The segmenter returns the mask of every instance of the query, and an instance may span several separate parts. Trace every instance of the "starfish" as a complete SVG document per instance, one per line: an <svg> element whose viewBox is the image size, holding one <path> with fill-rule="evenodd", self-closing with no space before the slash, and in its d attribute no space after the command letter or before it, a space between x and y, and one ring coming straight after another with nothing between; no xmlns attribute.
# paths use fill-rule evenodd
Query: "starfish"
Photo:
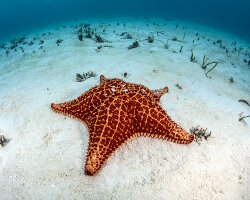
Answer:
<svg viewBox="0 0 250 200"><path fill-rule="evenodd" d="M85 175L95 175L104 165L113 152L126 142L135 137L142 136L149 136L183 144L188 144L192 142L195 137L187 132L174 122L160 106L160 100L161 96L168 92L168 87L157 90L151 90L142 85L138 84L129 83L117 78L108 79L101 75L100 78L100 85L96 86L85 92L74 100L56 104L52 103L51 107L54 112L63 114L79 120L88 126L89 136L89 140L87 156L85 166Z"/></svg>

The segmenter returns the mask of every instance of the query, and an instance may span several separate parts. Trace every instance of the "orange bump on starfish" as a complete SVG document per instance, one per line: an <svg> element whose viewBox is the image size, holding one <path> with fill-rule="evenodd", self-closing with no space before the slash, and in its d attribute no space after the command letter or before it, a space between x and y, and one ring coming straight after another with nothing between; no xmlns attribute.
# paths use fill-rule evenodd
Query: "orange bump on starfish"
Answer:
<svg viewBox="0 0 250 200"><path fill-rule="evenodd" d="M80 96L74 100L58 104L51 103L51 107L54 112L63 114L78 119L87 125L89 133L89 140L88 149L85 167L85 175L94 175L103 167L107 160L115 150L127 141L132 138L140 136L149 136L164 139L178 143L184 144L188 144L192 142L195 137L187 132L175 123L160 106L160 97L164 94L168 92L168 88L157 90L151 90L142 85L129 83L117 78L111 79L106 79L102 74L100 77L100 85L96 86L85 92Z"/></svg>

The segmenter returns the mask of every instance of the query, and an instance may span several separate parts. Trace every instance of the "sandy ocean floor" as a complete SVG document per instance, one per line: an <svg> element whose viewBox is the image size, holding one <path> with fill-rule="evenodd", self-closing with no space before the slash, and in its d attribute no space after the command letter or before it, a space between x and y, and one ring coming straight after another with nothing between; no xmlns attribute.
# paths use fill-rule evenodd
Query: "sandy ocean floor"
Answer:
<svg viewBox="0 0 250 200"><path fill-rule="evenodd" d="M139 18L123 19L110 18L104 19L72 22L44 28L27 33L25 39L26 43L20 45L7 53L3 46L0 51L0 133L11 140L3 147L0 147L0 199L188 199L238 199L250 199L250 118L239 121L240 116L250 115L250 107L245 103L239 102L240 98L250 102L250 89L249 44L234 36L207 27L163 19ZM189 145L181 145L161 140L141 137L128 142L113 155L102 170L94 177L85 176L83 168L85 164L88 136L87 127L76 120L54 113L49 106L53 102L58 103L75 98L95 85L99 84L99 76L102 74L109 78L117 77L129 82L140 83L152 89L156 89L168 86L170 92L161 98L161 105L175 121L188 131L198 125L211 131L212 136L198 144L194 142ZM93 40L84 38L82 42L78 40L77 32L81 23L90 23L93 29L109 42L97 43ZM204 75L213 65L209 65L205 71L201 67L204 54L212 61L219 61L218 66L208 74L209 78ZM75 82L75 73L85 73L91 70L98 75L81 82ZM135 40L139 41L140 47L128 51L128 46L132 44ZM133 39L122 39L127 35L121 36L124 31L132 35ZM155 41L148 44L147 37L153 34ZM192 49L196 62L190 62ZM168 43L168 49L157 39ZM64 40L58 46L55 42L59 39ZM100 45L104 46L98 52L96 48ZM5 48L10 46L10 42L6 41ZM176 87L177 82L182 89ZM178 51L183 46L182 52ZM172 40L175 36L177 41Z"/></svg>

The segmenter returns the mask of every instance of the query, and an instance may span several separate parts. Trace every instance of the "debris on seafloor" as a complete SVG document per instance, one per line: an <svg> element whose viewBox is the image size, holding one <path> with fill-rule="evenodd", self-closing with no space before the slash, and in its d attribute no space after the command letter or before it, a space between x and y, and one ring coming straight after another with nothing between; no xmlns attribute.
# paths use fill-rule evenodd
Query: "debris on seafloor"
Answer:
<svg viewBox="0 0 250 200"><path fill-rule="evenodd" d="M184 33L182 42L184 42L184 41L186 34L187 33Z"/></svg>
<svg viewBox="0 0 250 200"><path fill-rule="evenodd" d="M100 51L103 47L104 46L100 45L95 49L97 51L95 52L100 52Z"/></svg>
<svg viewBox="0 0 250 200"><path fill-rule="evenodd" d="M169 46L168 44L169 38L165 44L162 40L156 39L155 40L161 42L164 46L166 50L167 48L168 50Z"/></svg>
<svg viewBox="0 0 250 200"><path fill-rule="evenodd" d="M95 41L98 43L104 43L105 41L100 35L96 34L95 35Z"/></svg>
<svg viewBox="0 0 250 200"><path fill-rule="evenodd" d="M96 73L92 71L88 71L90 72L82 73L84 74L76 73L76 82L82 82L89 78L94 77L96 77Z"/></svg>
<svg viewBox="0 0 250 200"><path fill-rule="evenodd" d="M58 39L56 42L56 43L59 47L59 44L63 42L63 40L62 39Z"/></svg>
<svg viewBox="0 0 250 200"><path fill-rule="evenodd" d="M123 39L133 39L132 35L126 32L125 34L121 35L124 36L125 35L125 37ZM126 34L126 35L125 34Z"/></svg>
<svg viewBox="0 0 250 200"><path fill-rule="evenodd" d="M243 103L249 106L250 108L250 105L248 101L243 99L239 99L239 102Z"/></svg>
<svg viewBox="0 0 250 200"><path fill-rule="evenodd" d="M165 35L164 31L157 31L157 36L164 35Z"/></svg>
<svg viewBox="0 0 250 200"><path fill-rule="evenodd" d="M210 136L211 138L211 131L209 132L207 132L207 128L203 129L205 128L199 128L199 126L195 127L193 127L190 129L192 136L193 134L195 139L194 140L200 145L202 140L204 139L207 140Z"/></svg>
<svg viewBox="0 0 250 200"><path fill-rule="evenodd" d="M139 47L139 43L140 42L137 41L133 42L134 43L130 45L129 44L128 49L131 49Z"/></svg>
<svg viewBox="0 0 250 200"><path fill-rule="evenodd" d="M191 53L190 62L194 62L193 63L197 62L197 61L193 53L193 50L191 50Z"/></svg>
<svg viewBox="0 0 250 200"><path fill-rule="evenodd" d="M216 43L221 44L222 44L222 40L220 39L216 41Z"/></svg>
<svg viewBox="0 0 250 200"><path fill-rule="evenodd" d="M94 40L98 43L104 43L105 42L112 43L112 42L105 39L98 34L95 34L95 36Z"/></svg>
<svg viewBox="0 0 250 200"><path fill-rule="evenodd" d="M153 43L154 41L154 37L155 36L151 35L150 36L149 35L147 39L149 43Z"/></svg>
<svg viewBox="0 0 250 200"><path fill-rule="evenodd" d="M83 41L83 38L82 27L78 30L78 39L81 41Z"/></svg>
<svg viewBox="0 0 250 200"><path fill-rule="evenodd" d="M240 116L239 121L241 121L246 118L250 117L250 115L244 116L243 117L243 113L244 112L240 113Z"/></svg>
<svg viewBox="0 0 250 200"><path fill-rule="evenodd" d="M207 71L205 75L206 75L206 77L210 78L212 77L208 77L208 73L212 71L220 62L214 62L215 65L209 70Z"/></svg>
<svg viewBox="0 0 250 200"><path fill-rule="evenodd" d="M206 56L205 54L203 57L203 61L201 67L201 68L205 70L206 69L208 65L215 64L216 65L220 63L221 62L217 61L208 62L209 60Z"/></svg>
<svg viewBox="0 0 250 200"><path fill-rule="evenodd" d="M7 51L6 52L5 51L7 58L10 52L9 50L5 50Z"/></svg>
<svg viewBox="0 0 250 200"><path fill-rule="evenodd" d="M3 148L8 141L7 137L6 139L4 135L0 135L0 144Z"/></svg>
<svg viewBox="0 0 250 200"><path fill-rule="evenodd" d="M123 36L128 33L126 32L123 32L119 35L121 36Z"/></svg>
<svg viewBox="0 0 250 200"><path fill-rule="evenodd" d="M182 45L179 51L181 54L182 52L183 46Z"/></svg>
<svg viewBox="0 0 250 200"><path fill-rule="evenodd" d="M234 83L234 81L233 77L230 77L229 80L230 83Z"/></svg>
<svg viewBox="0 0 250 200"><path fill-rule="evenodd" d="M112 48L114 46L108 45L99 45L95 50L96 52L100 52L100 50L104 47L108 48Z"/></svg>
<svg viewBox="0 0 250 200"><path fill-rule="evenodd" d="M84 26L84 30L85 36L83 37L87 38L92 39L92 38L95 33L95 29L91 28L89 24L85 24Z"/></svg>
<svg viewBox="0 0 250 200"><path fill-rule="evenodd" d="M176 36L175 35L172 39L172 41L177 41L178 40Z"/></svg>
<svg viewBox="0 0 250 200"><path fill-rule="evenodd" d="M175 86L179 89L182 90L182 87L177 83Z"/></svg>

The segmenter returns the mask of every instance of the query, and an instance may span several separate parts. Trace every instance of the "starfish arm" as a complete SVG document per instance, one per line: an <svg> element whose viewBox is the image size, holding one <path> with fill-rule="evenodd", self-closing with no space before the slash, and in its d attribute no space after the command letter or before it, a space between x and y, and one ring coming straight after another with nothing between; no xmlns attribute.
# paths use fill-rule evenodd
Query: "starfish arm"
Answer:
<svg viewBox="0 0 250 200"><path fill-rule="evenodd" d="M100 75L100 85L104 85L107 81L108 79L103 76L105 75Z"/></svg>
<svg viewBox="0 0 250 200"><path fill-rule="evenodd" d="M82 121L85 121L89 116L89 115L100 107L102 101L106 99L110 94L110 92L107 86L96 86L89 90L89 91L85 92L77 98L73 100L62 103L57 104L53 103L52 102L51 107L54 112L69 116L73 118L76 118Z"/></svg>
<svg viewBox="0 0 250 200"><path fill-rule="evenodd" d="M156 101L156 102L160 102L160 98L165 94L168 93L168 87L164 87L164 88L156 90L153 90L153 93L155 97L154 97Z"/></svg>
<svg viewBox="0 0 250 200"><path fill-rule="evenodd" d="M168 92L168 87L165 87L161 89L155 90L151 90L148 88L142 85L138 84L126 84L130 87L130 91L135 93L136 94L140 93L142 95L147 96L147 98L150 98L159 104L160 102L160 98L165 94Z"/></svg>
<svg viewBox="0 0 250 200"><path fill-rule="evenodd" d="M126 102L121 100L117 98L110 97L103 103L99 110L100 110L91 120L89 123L87 123L90 135L86 162L85 167L85 174L90 175L94 175L103 167L107 160L117 148L126 142L133 134L133 132L131 124L131 120L127 114L126 110L127 110Z"/></svg>
<svg viewBox="0 0 250 200"><path fill-rule="evenodd" d="M188 144L192 142L194 138L194 136L189 134L189 133L175 123L167 114L157 103L149 101L148 102L146 98L142 97L141 96L140 101L142 103L135 102L136 107L135 127L139 128L135 131L141 135L148 136L165 139L178 143L184 144Z"/></svg>
<svg viewBox="0 0 250 200"><path fill-rule="evenodd" d="M94 175L103 168L109 157L121 146L126 143L126 141L130 139L131 138L130 133L131 135L131 131L127 128L121 132L115 131L111 129L106 127L105 129L104 136L100 137L95 137L91 136L92 134L95 135L97 134L93 132L92 133L90 132L90 136L87 154L85 166L85 174L90 176ZM109 133L114 135L112 137L108 137Z"/></svg>
<svg viewBox="0 0 250 200"><path fill-rule="evenodd" d="M162 96L167 93L168 93L168 87L164 87L164 88L156 90L153 90L153 93L160 98Z"/></svg>

